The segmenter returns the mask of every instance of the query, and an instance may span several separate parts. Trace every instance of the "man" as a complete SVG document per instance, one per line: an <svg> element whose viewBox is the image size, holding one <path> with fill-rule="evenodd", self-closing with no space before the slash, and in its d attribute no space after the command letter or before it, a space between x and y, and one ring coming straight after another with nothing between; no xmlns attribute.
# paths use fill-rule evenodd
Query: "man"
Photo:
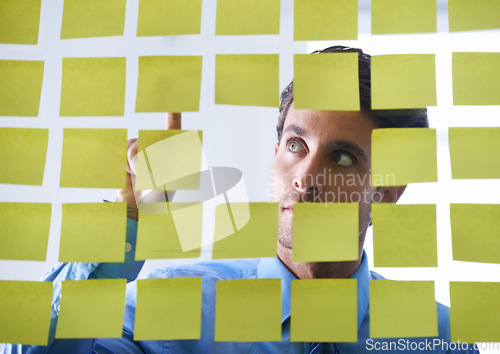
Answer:
<svg viewBox="0 0 500 354"><path fill-rule="evenodd" d="M293 103L293 83L282 92L280 115L277 127L278 141L275 146L275 158L272 171L273 185L272 200L280 205L277 257L252 260L220 261L170 267L156 270L149 274L148 278L191 277L202 277L203 296L201 340L163 341L133 341L136 294L136 282L131 283L127 291L126 311L122 338L108 339L54 340L61 285L61 281L69 279L110 278L127 278L130 282L137 277L143 263L133 261L133 252L128 252L124 264L58 264L44 279L55 282L55 290L49 347L52 353L144 353L199 353L203 352L214 353L352 353L371 352L383 348L382 344L393 343L388 348L397 348L398 339L386 340L372 340L369 336L370 316L368 306L370 280L383 278L368 270L366 255L363 251L364 238L371 222L370 206L373 202L396 203L406 187L371 187L369 178L371 162L371 134L373 129L387 127L428 127L426 110L370 111L370 57L360 50L338 46L325 49L319 53L358 52L361 112L349 112L296 110ZM290 342L290 293L291 281L297 279L327 278L357 278L357 296L358 341L354 343L308 343ZM215 289L217 281L241 278L280 278L282 287L282 342L215 342L214 337L215 305ZM292 237L293 205L297 202L350 202L354 195L359 201L359 260L347 262L320 262L304 263L292 261ZM128 189L119 191L117 200L127 202L129 206L127 240L135 250L135 240L137 213L133 211L136 203L132 180L135 171L132 161L137 152L137 143L132 141L129 147ZM448 308L438 303L439 340L450 341ZM323 182L340 179L318 178L332 175L359 176L357 185L336 185ZM416 343L419 352L426 352L428 348L421 345L436 338L407 338L405 343ZM180 115L170 114L167 120L167 129L180 129ZM46 352L46 347L23 348L8 345L7 352L31 349L30 353ZM341 317L330 321L343 321Z"/></svg>

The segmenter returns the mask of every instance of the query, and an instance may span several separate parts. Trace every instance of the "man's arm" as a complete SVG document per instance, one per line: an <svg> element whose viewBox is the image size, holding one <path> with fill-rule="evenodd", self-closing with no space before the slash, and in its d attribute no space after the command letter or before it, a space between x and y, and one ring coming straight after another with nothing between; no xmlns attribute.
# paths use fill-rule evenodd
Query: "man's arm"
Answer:
<svg viewBox="0 0 500 354"><path fill-rule="evenodd" d="M54 290L51 311L51 319L48 346L37 346L17 345L7 344L4 349L3 353L45 353L49 351L53 352L76 353L83 352L88 353L92 351L96 344L96 339L83 339L59 340L55 339L55 334L61 296L62 281L69 280L103 279L126 278L128 282L132 281L136 279L144 263L143 261L135 261L135 251L137 227L137 222L131 219L127 219L127 233L126 237L127 247L125 255L125 262L121 263L60 263L53 267L40 281L52 281Z"/></svg>
<svg viewBox="0 0 500 354"><path fill-rule="evenodd" d="M116 202L127 202L127 230L126 239L125 262L121 263L60 263L50 270L41 280L54 282L54 289L51 312L51 319L48 346L27 346L6 344L3 353L45 353L49 351L53 353L88 353L93 351L106 353L117 352L138 353L143 352L133 340L133 334L124 327L123 338L101 340L91 339L67 339L59 340L55 339L55 334L60 303L62 281L69 280L104 279L125 278L129 282L136 279L144 263L143 261L135 261L135 254L138 216L138 206L142 196L140 192L134 191L134 186L136 171L135 165L138 145L137 139L129 139L127 151L126 184L125 189L117 191ZM166 113L166 129L181 129L181 113ZM127 302L126 311L135 311L135 293L127 291ZM121 348L116 351L105 345L113 343L112 348Z"/></svg>

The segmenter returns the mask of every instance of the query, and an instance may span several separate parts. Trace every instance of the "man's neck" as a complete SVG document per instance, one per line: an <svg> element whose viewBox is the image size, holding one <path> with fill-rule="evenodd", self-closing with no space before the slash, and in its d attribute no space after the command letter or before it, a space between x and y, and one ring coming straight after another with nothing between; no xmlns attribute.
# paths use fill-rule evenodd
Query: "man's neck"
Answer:
<svg viewBox="0 0 500 354"><path fill-rule="evenodd" d="M348 278L354 274L361 264L362 256L362 248L360 251L359 259L355 261L339 262L296 262L292 261L292 253L290 249L278 245L278 257L285 267L295 276L299 279L330 278Z"/></svg>

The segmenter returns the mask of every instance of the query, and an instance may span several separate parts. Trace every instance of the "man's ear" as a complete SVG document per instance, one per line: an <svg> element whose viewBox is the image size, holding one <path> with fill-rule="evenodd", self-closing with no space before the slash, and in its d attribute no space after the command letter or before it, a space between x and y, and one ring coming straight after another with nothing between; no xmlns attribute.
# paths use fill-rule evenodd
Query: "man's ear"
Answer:
<svg viewBox="0 0 500 354"><path fill-rule="evenodd" d="M279 148L279 142L276 142L274 147L274 151L275 157Z"/></svg>
<svg viewBox="0 0 500 354"><path fill-rule="evenodd" d="M379 191L380 195L381 193L382 198L376 198L381 201L379 202L386 203L396 203L402 195L406 188L406 185L404 186L380 187Z"/></svg>

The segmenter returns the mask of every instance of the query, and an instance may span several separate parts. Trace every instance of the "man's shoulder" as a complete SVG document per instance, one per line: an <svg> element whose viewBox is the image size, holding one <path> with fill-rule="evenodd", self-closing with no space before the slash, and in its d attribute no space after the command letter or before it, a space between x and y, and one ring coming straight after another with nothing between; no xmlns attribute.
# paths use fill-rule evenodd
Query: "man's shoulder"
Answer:
<svg viewBox="0 0 500 354"><path fill-rule="evenodd" d="M147 274L145 278L168 278L191 277L200 277L206 279L220 280L243 279L256 277L257 269L261 259L240 259L236 260L220 260L208 261L190 264L186 264L172 265L156 269Z"/></svg>
<svg viewBox="0 0 500 354"><path fill-rule="evenodd" d="M378 273L374 271L370 270L370 280L389 280L387 279Z"/></svg>

